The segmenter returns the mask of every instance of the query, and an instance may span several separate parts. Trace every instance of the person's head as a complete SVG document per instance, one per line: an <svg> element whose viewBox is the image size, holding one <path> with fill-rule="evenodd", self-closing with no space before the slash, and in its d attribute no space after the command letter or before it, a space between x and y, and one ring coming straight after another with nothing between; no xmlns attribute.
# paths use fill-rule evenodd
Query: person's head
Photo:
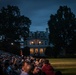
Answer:
<svg viewBox="0 0 76 75"><path fill-rule="evenodd" d="M22 64L22 69L23 71L27 70L30 66L30 63L26 61L25 60Z"/></svg>
<svg viewBox="0 0 76 75"><path fill-rule="evenodd" d="M34 74L35 72L35 74L39 72L40 70L36 65L33 71Z"/></svg>
<svg viewBox="0 0 76 75"><path fill-rule="evenodd" d="M46 58L43 62L43 65L48 64L49 64L49 60L47 59Z"/></svg>
<svg viewBox="0 0 76 75"><path fill-rule="evenodd" d="M37 61L36 60L34 65L37 66L39 65L39 62Z"/></svg>
<svg viewBox="0 0 76 75"><path fill-rule="evenodd" d="M25 72L29 73L31 69L31 65L30 64L26 67Z"/></svg>
<svg viewBox="0 0 76 75"><path fill-rule="evenodd" d="M32 65L31 70L31 71L33 74L37 74L40 70L39 67Z"/></svg>

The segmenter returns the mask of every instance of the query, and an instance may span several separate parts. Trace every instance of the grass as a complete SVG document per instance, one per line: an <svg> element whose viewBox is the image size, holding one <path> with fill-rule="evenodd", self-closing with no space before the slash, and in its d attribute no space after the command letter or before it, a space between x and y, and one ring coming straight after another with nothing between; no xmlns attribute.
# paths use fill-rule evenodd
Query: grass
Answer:
<svg viewBox="0 0 76 75"><path fill-rule="evenodd" d="M63 74L64 75L76 75L76 59L74 58L59 58L55 59L49 59L51 64L56 71L58 71L58 70L62 72Z"/></svg>

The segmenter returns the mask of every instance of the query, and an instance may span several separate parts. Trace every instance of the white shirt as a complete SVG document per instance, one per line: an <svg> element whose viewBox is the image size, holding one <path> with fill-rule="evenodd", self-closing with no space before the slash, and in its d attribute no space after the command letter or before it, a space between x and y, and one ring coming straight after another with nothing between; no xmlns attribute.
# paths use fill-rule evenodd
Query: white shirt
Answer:
<svg viewBox="0 0 76 75"><path fill-rule="evenodd" d="M23 71L22 70L20 75L28 75L28 73Z"/></svg>

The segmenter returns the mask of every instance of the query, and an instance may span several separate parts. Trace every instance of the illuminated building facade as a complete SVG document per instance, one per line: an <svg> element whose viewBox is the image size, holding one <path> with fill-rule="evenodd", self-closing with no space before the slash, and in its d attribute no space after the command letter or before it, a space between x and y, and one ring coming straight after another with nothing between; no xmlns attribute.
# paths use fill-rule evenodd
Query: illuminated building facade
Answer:
<svg viewBox="0 0 76 75"><path fill-rule="evenodd" d="M31 47L30 48L30 55L32 55L39 56L37 55L43 56L44 54L45 49L48 45L49 44L48 33L48 28L46 28L46 31L41 31L31 32L30 31L29 36L25 42L25 46Z"/></svg>

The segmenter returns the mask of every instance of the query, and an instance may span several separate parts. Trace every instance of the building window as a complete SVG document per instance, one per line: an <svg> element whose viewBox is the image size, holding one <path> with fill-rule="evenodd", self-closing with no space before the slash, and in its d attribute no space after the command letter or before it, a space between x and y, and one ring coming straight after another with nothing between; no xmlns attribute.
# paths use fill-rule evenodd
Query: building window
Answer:
<svg viewBox="0 0 76 75"><path fill-rule="evenodd" d="M34 42L32 41L31 40L30 45L34 45Z"/></svg>
<svg viewBox="0 0 76 75"><path fill-rule="evenodd" d="M30 48L30 54L34 54L34 48Z"/></svg>
<svg viewBox="0 0 76 75"><path fill-rule="evenodd" d="M28 45L26 40L25 45Z"/></svg>
<svg viewBox="0 0 76 75"><path fill-rule="evenodd" d="M47 45L47 41L45 41L45 45Z"/></svg>
<svg viewBox="0 0 76 75"><path fill-rule="evenodd" d="M40 54L43 54L44 50L43 52L43 48L40 48Z"/></svg>
<svg viewBox="0 0 76 75"><path fill-rule="evenodd" d="M41 42L40 40L38 43L39 45L43 43Z"/></svg>

